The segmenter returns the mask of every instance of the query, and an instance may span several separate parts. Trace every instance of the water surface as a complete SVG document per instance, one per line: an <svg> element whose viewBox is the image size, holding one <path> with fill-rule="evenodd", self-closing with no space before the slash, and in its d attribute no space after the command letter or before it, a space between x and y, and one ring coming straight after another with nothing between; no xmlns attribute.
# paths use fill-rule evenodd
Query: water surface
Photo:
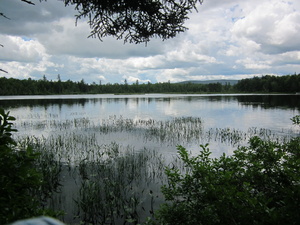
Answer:
<svg viewBox="0 0 300 225"><path fill-rule="evenodd" d="M28 136L40 138L40 142L45 144L47 151L54 151L53 158L64 165L61 175L61 191L54 195L50 203L54 210L64 210L67 214L61 219L68 224L77 224L86 218L95 217L95 212L88 213L73 200L85 203L84 197L89 190L93 193L99 193L100 188L110 193L113 184L119 190L123 190L119 196L120 206L134 197L138 203L135 209L139 215L140 221L151 215L152 208L158 208L163 201L163 197L160 191L161 184L165 182L163 173L164 163L174 163L176 156L176 145L183 145L195 155L200 150L199 145L208 143L214 157L219 157L222 153L231 154L239 145L245 145L251 136L257 135L263 138L280 138L284 139L292 136L299 135L300 129L292 124L290 118L300 114L300 95L190 95L149 94L145 95L68 95L46 96L0 96L0 106L16 117L15 127L20 131L14 137L21 139ZM104 207L116 207L98 196L100 200L89 202L97 212L105 212ZM114 157L106 167L102 167L104 162L98 158L102 150L109 149L109 157ZM124 224L124 212L120 209L121 214L116 217L116 224ZM129 150L135 152L128 157L111 156ZM113 180L117 177L124 178L136 174L129 186L123 179ZM123 168L118 171L111 173L122 165L132 166ZM139 167L133 166L139 159ZM95 195L91 195L89 199L95 199ZM145 172L142 177L141 171ZM84 177L90 175L88 179Z"/></svg>

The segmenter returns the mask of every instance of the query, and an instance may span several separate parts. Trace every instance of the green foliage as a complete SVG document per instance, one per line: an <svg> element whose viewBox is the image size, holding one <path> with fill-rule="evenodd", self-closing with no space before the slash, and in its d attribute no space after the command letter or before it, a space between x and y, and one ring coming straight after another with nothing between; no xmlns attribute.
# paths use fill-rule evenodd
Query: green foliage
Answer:
<svg viewBox="0 0 300 225"><path fill-rule="evenodd" d="M300 92L300 74L296 75L295 73L294 75L276 76L267 75L260 77L256 77L240 80L235 86L236 91L243 92L258 92L267 93L271 92L286 93L295 93Z"/></svg>
<svg viewBox="0 0 300 225"><path fill-rule="evenodd" d="M10 113L5 113L3 109L0 109L0 224L6 224L13 221L43 214L47 212L41 208L39 196L37 196L43 184L43 175L35 168L37 159L39 154L34 151L31 147L26 147L22 148L18 146L12 137L12 132L16 132L18 130L12 128L13 122L16 119L8 114ZM53 213L49 211L48 214Z"/></svg>
<svg viewBox="0 0 300 225"><path fill-rule="evenodd" d="M9 113L5 113L2 108L0 111L0 171L1 175L0 184L0 223L5 224L14 220L33 215L37 205L37 201L30 195L31 190L39 187L41 180L39 175L33 168L33 163L36 156L30 148L23 150L17 150L15 141L11 138L13 132L17 131L11 128L12 126L12 121L16 118L9 116Z"/></svg>
<svg viewBox="0 0 300 225"><path fill-rule="evenodd" d="M16 132L17 130L12 128L13 123L10 121L14 121L15 119L14 117L10 116L9 117L9 113L5 113L3 109L1 107L0 110L0 145L11 144L15 144L15 142L12 138L12 132Z"/></svg>
<svg viewBox="0 0 300 225"><path fill-rule="evenodd" d="M288 75L279 77L266 75L261 78L255 77L251 79L246 79L240 80L236 85L230 85L229 83L223 84L217 82L205 84L199 83L174 83L166 82L153 84L149 82L147 84L143 84L136 82L132 84L128 84L126 80L123 84L114 83L102 84L101 83L97 84L94 82L91 84L85 83L83 79L79 82L74 82L70 80L66 81L61 81L59 76L57 81L50 81L44 76L39 80L28 79L26 80L22 80L11 78L0 77L1 88L0 91L0 95L24 95L71 94L95 94L118 93L122 94L149 93L221 93L244 92L267 92L290 93L300 92L300 74L296 75Z"/></svg>
<svg viewBox="0 0 300 225"><path fill-rule="evenodd" d="M178 145L178 152L185 166L185 171L181 172L175 168L167 168L166 173L168 177L168 185L163 186L162 190L168 203L164 204L157 213L157 217L160 224L170 224L174 225L179 224L299 224L300 220L300 216L298 211L300 207L300 153L300 137L292 139L289 143L277 143L269 141L264 141L258 137L253 137L249 142L249 146L238 148L232 156L223 155L217 159L209 157L211 153L207 146L201 146L202 149L198 156L191 156L184 147Z"/></svg>
<svg viewBox="0 0 300 225"><path fill-rule="evenodd" d="M232 86L229 84L223 85L219 83L200 84L194 83L172 83L168 82L152 84L152 83L143 84L136 82L132 84L128 84L127 81L123 84L114 83L116 84L98 84L94 83L90 84L85 83L83 79L79 82L67 81L48 81L44 75L43 79L37 80L28 79L26 80L21 80L13 78L6 78L4 77L0 78L1 87L0 91L0 95L24 95L59 94L93 94L116 93L130 94L139 93L199 93L222 92L228 92L232 91Z"/></svg>
<svg viewBox="0 0 300 225"><path fill-rule="evenodd" d="M295 116L292 118L291 119L293 123L293 124L298 125L300 125L300 115L296 115L298 116Z"/></svg>

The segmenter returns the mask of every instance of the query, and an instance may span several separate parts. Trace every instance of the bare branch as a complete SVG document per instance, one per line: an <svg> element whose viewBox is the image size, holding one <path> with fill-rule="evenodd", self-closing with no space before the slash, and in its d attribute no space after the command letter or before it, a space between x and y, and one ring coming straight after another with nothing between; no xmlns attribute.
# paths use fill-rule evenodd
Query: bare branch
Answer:
<svg viewBox="0 0 300 225"><path fill-rule="evenodd" d="M20 0L22 1L32 5L36 5L34 3L28 0Z"/></svg>
<svg viewBox="0 0 300 225"><path fill-rule="evenodd" d="M8 73L8 72L0 68L0 72Z"/></svg>
<svg viewBox="0 0 300 225"><path fill-rule="evenodd" d="M0 16L1 16L7 19L11 19L9 18L4 14L0 12Z"/></svg>

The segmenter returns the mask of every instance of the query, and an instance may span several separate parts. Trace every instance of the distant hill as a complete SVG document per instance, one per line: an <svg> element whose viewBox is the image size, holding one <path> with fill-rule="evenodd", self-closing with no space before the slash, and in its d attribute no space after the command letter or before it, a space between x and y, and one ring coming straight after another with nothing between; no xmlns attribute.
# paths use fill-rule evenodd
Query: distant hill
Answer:
<svg viewBox="0 0 300 225"><path fill-rule="evenodd" d="M192 80L179 82L177 82L182 84L187 83L203 84L216 83L222 83L220 84L225 85L227 82L227 84L229 83L231 85L237 84L239 80L232 80L222 79L220 80L203 80L205 81L197 80Z"/></svg>

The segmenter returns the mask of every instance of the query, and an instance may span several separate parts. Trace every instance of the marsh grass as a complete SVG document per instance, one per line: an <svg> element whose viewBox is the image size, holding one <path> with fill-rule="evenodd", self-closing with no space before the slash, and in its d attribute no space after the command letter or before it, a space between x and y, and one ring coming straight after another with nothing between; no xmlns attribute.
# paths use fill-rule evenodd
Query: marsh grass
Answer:
<svg viewBox="0 0 300 225"><path fill-rule="evenodd" d="M83 135L77 135L73 132L68 135L60 135L46 139L44 138L27 138L23 145L32 145L36 151L41 153L40 158L36 166L39 170L43 172L43 178L47 187L52 186L53 192L44 194L44 199L45 205L56 210L62 210L69 214L73 212L74 216L67 215L60 218L69 223L75 223L81 221L85 223L100 224L110 224L139 221L153 214L155 208L158 204L154 205L156 201L160 201L157 197L161 197L160 188L165 178L164 173L165 164L162 155L155 151L146 148L137 150L129 146L123 146L114 142L108 144L98 145L93 136L88 138ZM66 195L73 199L73 205L68 207L65 205L71 202L63 197ZM88 149L84 151L81 149Z"/></svg>
<svg viewBox="0 0 300 225"><path fill-rule="evenodd" d="M36 130L43 135L39 135L27 137L21 136L19 141L20 145L30 145L41 154L36 166L43 173L44 185L39 194L46 206L50 206L55 210L63 210L66 214L59 218L69 224L125 224L135 224L144 222L147 217L152 217L155 210L164 200L161 193L160 187L167 182L164 170L167 165L180 170L184 168L176 155L176 145L214 143L219 147L222 145L233 148L246 143L250 137L257 135L266 139L279 139L278 135L267 129L251 128L246 132L231 128L215 128L205 129L201 118L189 117L179 117L164 121L149 119L130 119L112 115L106 119L94 121L87 118L80 118L61 121L53 116L47 120L28 120L18 123L19 129L28 130ZM172 154L164 149L168 148L174 149ZM160 151L154 147L158 142ZM282 139L288 139L288 135L283 135Z"/></svg>
<svg viewBox="0 0 300 225"><path fill-rule="evenodd" d="M160 194L159 186L164 179L164 163L161 156L156 155L157 153L147 149L137 152L133 149L127 148L124 153L111 155L107 160L100 160L93 162L82 162L79 168L81 179L80 193L75 201L79 207L78 215L82 215L82 221L94 224L111 224L128 222L133 223L137 223L145 220L147 216L153 215L154 209L154 203ZM160 184L155 186L154 184Z"/></svg>

